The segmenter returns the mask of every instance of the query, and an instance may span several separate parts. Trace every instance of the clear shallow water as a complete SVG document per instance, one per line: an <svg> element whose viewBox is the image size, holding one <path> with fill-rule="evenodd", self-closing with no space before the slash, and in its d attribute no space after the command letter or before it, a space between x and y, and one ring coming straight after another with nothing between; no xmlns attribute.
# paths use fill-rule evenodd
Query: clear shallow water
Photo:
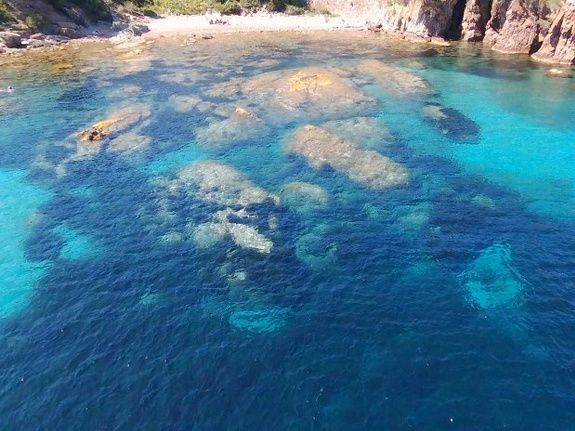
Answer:
<svg viewBox="0 0 575 431"><path fill-rule="evenodd" d="M351 35L339 42L334 35L300 36L264 35L220 38L187 46L168 40L148 45L70 50L35 59L33 70L20 62L2 65L2 78L18 90L1 100L0 123L0 429L12 429L377 430L382 429L457 430L569 430L575 421L574 330L575 231L574 222L575 80L547 78L544 68L521 59L501 58L480 50L390 44L382 40ZM333 130L362 150L375 150L408 169L409 183L374 190L337 169L312 167L303 156L287 153L294 131L308 122ZM363 112L310 100L289 111L291 92L247 91L244 83L265 72L288 76L306 66L331 67L363 97L373 98ZM216 199L223 186L203 191L177 176L188 165L196 173L207 159L236 169L258 189L280 197L242 206L233 193L228 204ZM148 113L117 135L130 134L125 147L106 141L102 148L81 157L75 134L128 104ZM230 235L211 246L198 240L197 229L224 209L232 212L227 221L256 229L274 244L269 254L239 245ZM372 58L426 79L429 92L407 95L357 70L357 64ZM363 115L374 119L367 127L327 124ZM261 119L235 124L238 106ZM173 95L198 97L177 104ZM316 189L288 185L295 182L312 184ZM71 63L73 69L52 66L58 63Z"/></svg>

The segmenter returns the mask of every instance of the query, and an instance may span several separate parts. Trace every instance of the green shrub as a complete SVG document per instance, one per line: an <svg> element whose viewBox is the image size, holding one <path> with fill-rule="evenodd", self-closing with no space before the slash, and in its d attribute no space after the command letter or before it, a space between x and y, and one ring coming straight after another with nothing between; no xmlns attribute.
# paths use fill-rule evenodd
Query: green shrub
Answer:
<svg viewBox="0 0 575 431"><path fill-rule="evenodd" d="M0 0L0 24L3 23L10 21L11 17L10 11L4 1L5 0Z"/></svg>
<svg viewBox="0 0 575 431"><path fill-rule="evenodd" d="M229 0L224 3L220 3L215 5L216 10L225 15L236 15L240 14L242 9L240 5L237 1L233 0Z"/></svg>
<svg viewBox="0 0 575 431"><path fill-rule="evenodd" d="M45 18L38 14L33 14L35 15L30 15L25 17L24 22L27 27L31 30L36 31L40 29L45 23Z"/></svg>

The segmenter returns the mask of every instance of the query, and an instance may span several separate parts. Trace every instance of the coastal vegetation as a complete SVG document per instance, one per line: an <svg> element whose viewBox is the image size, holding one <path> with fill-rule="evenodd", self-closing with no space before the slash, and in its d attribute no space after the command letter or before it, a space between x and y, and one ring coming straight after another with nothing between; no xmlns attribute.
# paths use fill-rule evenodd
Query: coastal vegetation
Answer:
<svg viewBox="0 0 575 431"><path fill-rule="evenodd" d="M11 15L9 10L4 0L0 0L0 24L1 24L8 21L9 20Z"/></svg>
<svg viewBox="0 0 575 431"><path fill-rule="evenodd" d="M306 9L306 0L43 0L32 5L10 0L0 0L0 25L21 20L29 29L38 29L45 20L52 8L66 16L75 18L78 8L86 18L93 21L110 21L114 10L130 13L140 13L150 16L161 14L196 14L211 11L226 14L238 14L262 9L293 14L303 13ZM31 8L34 12L30 13Z"/></svg>

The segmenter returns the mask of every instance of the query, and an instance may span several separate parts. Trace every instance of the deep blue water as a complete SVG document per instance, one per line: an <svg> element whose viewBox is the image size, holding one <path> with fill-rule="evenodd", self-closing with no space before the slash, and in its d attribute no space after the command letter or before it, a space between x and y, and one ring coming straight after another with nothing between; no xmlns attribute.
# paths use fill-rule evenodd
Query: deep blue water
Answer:
<svg viewBox="0 0 575 431"><path fill-rule="evenodd" d="M73 48L31 60L4 60L0 78L17 89L0 97L0 430L502 430L572 430L575 425L575 78L550 78L546 68L521 57L504 57L473 47L428 48L351 35L344 38L330 34L221 37L184 46L180 40L130 46ZM367 116L370 129L354 129L346 122L337 133L363 151L377 151L409 171L409 182L376 190L331 166L315 168L305 158L287 151L295 130L308 123L329 128L329 121L347 120ZM336 110L338 101L316 102L313 83L309 99L292 109L292 91L271 91L268 84L252 93L244 87L259 76L289 77L306 66L330 69L370 103L363 113L354 102ZM269 198L243 205L234 191L229 204L206 197L226 190L217 184L207 191L182 181L181 169L199 170L211 160L233 169ZM222 210L231 211L229 222L256 230L274 245L267 254L233 241L230 235L204 248L196 233ZM79 158L76 133L128 106L145 112L138 121L104 139L100 149ZM423 79L429 91L407 95L361 72L356 65L371 58ZM308 183L323 192L316 200L289 195L288 183ZM149 137L140 147L114 150L112 138L125 136L129 145ZM249 112L246 125L225 120L239 117L237 106ZM172 95L197 97L178 106ZM53 67L62 61L75 67Z"/></svg>

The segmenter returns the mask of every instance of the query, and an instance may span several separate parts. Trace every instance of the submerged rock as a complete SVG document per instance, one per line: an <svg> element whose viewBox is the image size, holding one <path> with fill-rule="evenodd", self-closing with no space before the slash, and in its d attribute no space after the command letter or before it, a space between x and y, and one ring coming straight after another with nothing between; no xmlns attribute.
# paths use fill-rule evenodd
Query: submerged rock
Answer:
<svg viewBox="0 0 575 431"><path fill-rule="evenodd" d="M252 309L239 309L232 312L229 317L229 324L233 327L239 330L256 333L271 333L279 331L286 326L287 322L284 310L278 307L265 307L255 307Z"/></svg>
<svg viewBox="0 0 575 431"><path fill-rule="evenodd" d="M305 157L311 166L319 170L325 164L346 175L351 179L372 188L377 189L405 185L409 179L409 174L405 167L374 151L363 150L331 133L319 127L309 125L299 128L287 146L287 151Z"/></svg>
<svg viewBox="0 0 575 431"><path fill-rule="evenodd" d="M263 254L269 254L273 246L273 242L258 231L255 227L240 223L230 221L230 217L234 217L234 219L245 219L250 217L245 211L235 211L228 209L217 212L213 217L213 221L202 224L193 230L192 237L195 243L202 248L209 248L229 236L235 244L241 248L253 250Z"/></svg>
<svg viewBox="0 0 575 431"><path fill-rule="evenodd" d="M245 82L242 86L243 93L251 100L256 102L280 120L324 118L328 117L335 118L357 114L364 114L375 106L375 100L362 94L350 80L341 76L335 70L316 67L309 67L295 70L265 73Z"/></svg>
<svg viewBox="0 0 575 431"><path fill-rule="evenodd" d="M337 259L337 244L330 241L328 236L330 232L329 226L325 225L318 225L313 227L310 231L300 236L296 242L295 250L297 258L312 268L318 270L324 269L335 264Z"/></svg>
<svg viewBox="0 0 575 431"><path fill-rule="evenodd" d="M385 127L381 120L371 117L355 117L350 119L330 121L322 124L323 128L332 133L365 149L372 149L377 150L394 141L393 135L391 134L390 130Z"/></svg>
<svg viewBox="0 0 575 431"><path fill-rule="evenodd" d="M472 203L478 206L489 209L495 209L496 206L494 201L491 197L481 194L479 194L474 196L471 200Z"/></svg>
<svg viewBox="0 0 575 431"><path fill-rule="evenodd" d="M496 244L483 250L477 259L471 263L469 269L461 274L460 278L473 304L483 309L512 307L518 303L519 297L525 287L522 278L511 264L512 258L510 249L506 246L500 244Z"/></svg>
<svg viewBox="0 0 575 431"><path fill-rule="evenodd" d="M398 221L404 231L411 233L418 233L429 224L432 205L426 202L415 205L409 205L397 208L395 211L398 216Z"/></svg>
<svg viewBox="0 0 575 431"><path fill-rule="evenodd" d="M241 144L262 139L270 134L270 130L264 122L254 114L244 108L237 107L228 118L222 120L214 119L207 126L199 128L196 133L197 144L202 148L218 150L225 149L234 145Z"/></svg>
<svg viewBox="0 0 575 431"><path fill-rule="evenodd" d="M571 72L569 69L551 68L546 73L547 76L558 78L567 78L571 77Z"/></svg>
<svg viewBox="0 0 575 431"><path fill-rule="evenodd" d="M183 113L187 113L191 111L197 107L202 101L200 98L192 95L173 95L168 98L170 103L177 112Z"/></svg>
<svg viewBox="0 0 575 431"><path fill-rule="evenodd" d="M472 120L460 112L452 108L446 107L434 103L425 105L423 109L424 118L429 122L443 134L454 140L467 143L477 143L479 138L480 130L478 125Z"/></svg>
<svg viewBox="0 0 575 431"><path fill-rule="evenodd" d="M357 66L358 71L372 77L387 91L392 94L399 95L422 95L431 93L430 88L424 79L416 75L388 65L378 60L368 60L361 63Z"/></svg>
<svg viewBox="0 0 575 431"><path fill-rule="evenodd" d="M196 245L201 248L211 248L227 238L231 240L238 247L264 254L269 254L273 247L273 242L261 232L259 226L269 224L270 212L263 212L251 207L258 204L271 203L273 208L279 203L279 199L253 183L243 174L232 167L216 161L200 161L181 169L176 178L172 181L164 180L155 182L169 193L157 202L177 198L181 192L209 204L215 205L219 209L213 213L209 221L198 225L188 224L188 231L191 238Z"/></svg>
<svg viewBox="0 0 575 431"><path fill-rule="evenodd" d="M77 134L77 142L75 159L79 159L96 154L102 149L104 141L116 139L123 133L133 128L138 125L143 126L145 121L151 116L151 109L149 105L143 104L135 104L128 107L120 109L114 112L107 118L98 122ZM114 146L112 150L120 151L124 148L133 149L133 146L124 141L119 140Z"/></svg>
<svg viewBox="0 0 575 431"><path fill-rule="evenodd" d="M245 207L251 204L258 204L270 200L277 202L277 197L276 197L253 183L243 174L232 167L216 161L207 160L194 163L180 170L178 174L177 185L186 188L188 192L207 202L213 203L228 207L235 206Z"/></svg>
<svg viewBox="0 0 575 431"><path fill-rule="evenodd" d="M312 212L325 207L328 205L330 198L328 192L322 187L312 184L304 182L292 182L283 186L280 195L282 202L295 211L304 214Z"/></svg>
<svg viewBox="0 0 575 431"><path fill-rule="evenodd" d="M143 151L148 149L151 143L151 138L144 136L140 135L135 132L127 132L129 133L122 134L109 142L108 145L108 151L112 152L116 152L125 153Z"/></svg>

